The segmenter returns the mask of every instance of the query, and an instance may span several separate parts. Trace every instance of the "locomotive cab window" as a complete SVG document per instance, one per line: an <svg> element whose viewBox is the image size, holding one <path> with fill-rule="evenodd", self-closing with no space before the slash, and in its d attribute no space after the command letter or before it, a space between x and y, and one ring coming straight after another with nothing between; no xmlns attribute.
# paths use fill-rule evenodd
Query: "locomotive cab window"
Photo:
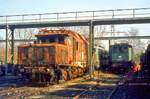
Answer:
<svg viewBox="0 0 150 99"><path fill-rule="evenodd" d="M66 37L66 35L58 34L53 34L55 35L42 36L38 36L37 38L39 42L40 40L39 44L40 42L43 43L59 43L64 44L64 41Z"/></svg>

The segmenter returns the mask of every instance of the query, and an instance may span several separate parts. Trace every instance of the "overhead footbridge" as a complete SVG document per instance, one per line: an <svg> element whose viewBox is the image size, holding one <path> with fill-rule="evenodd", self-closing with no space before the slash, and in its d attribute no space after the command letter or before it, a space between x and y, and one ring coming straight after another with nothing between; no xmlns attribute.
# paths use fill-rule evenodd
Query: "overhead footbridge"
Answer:
<svg viewBox="0 0 150 99"><path fill-rule="evenodd" d="M14 57L14 42L20 40L14 40L14 30L16 29L35 28L54 27L61 27L80 26L89 26L89 49L92 54L92 50L94 39L94 26L99 25L106 25L133 24L141 24L150 23L150 8L134 8L132 9L122 9L106 10L86 11L65 12L57 13L52 13L34 14L30 14L16 15L12 15L0 16L0 29L5 29L6 31L6 38L5 40L6 44L5 63L7 63L7 58L8 44L10 44L11 48L11 63L13 63ZM95 38L98 39L103 39L101 38ZM111 38L106 38L109 39L113 39ZM142 37L145 38L147 37ZM91 53L90 56L91 58Z"/></svg>

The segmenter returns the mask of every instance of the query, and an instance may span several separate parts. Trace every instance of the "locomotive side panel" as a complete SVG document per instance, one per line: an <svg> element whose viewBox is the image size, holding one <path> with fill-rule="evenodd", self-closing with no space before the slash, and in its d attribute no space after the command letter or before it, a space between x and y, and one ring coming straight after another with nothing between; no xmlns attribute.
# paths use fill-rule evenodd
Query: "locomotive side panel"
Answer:
<svg viewBox="0 0 150 99"><path fill-rule="evenodd" d="M67 37L66 40L67 51L68 49L67 53L68 51L68 63L75 66L85 67L86 63L86 51L87 53L86 49L86 45L87 47L86 43L81 40L76 38L76 39L72 37Z"/></svg>
<svg viewBox="0 0 150 99"><path fill-rule="evenodd" d="M150 44L148 44L147 48L145 52L145 54L144 52L141 56L140 62L141 60L141 70L140 72L142 75L141 74L142 78L149 79L150 79Z"/></svg>
<svg viewBox="0 0 150 99"><path fill-rule="evenodd" d="M66 46L58 46L57 45L56 50L55 56L56 62L55 64L62 65L69 64L67 57L68 59L68 52Z"/></svg>
<svg viewBox="0 0 150 99"><path fill-rule="evenodd" d="M73 48L74 52L73 50L74 60L74 64L83 68L85 68L86 64L86 54L87 56L86 51L87 53L86 48L86 43L82 41L75 40L73 46L74 44Z"/></svg>
<svg viewBox="0 0 150 99"><path fill-rule="evenodd" d="M19 47L18 50L18 64L20 64L25 65L28 60L27 61L28 57L28 48L26 47Z"/></svg>
<svg viewBox="0 0 150 99"><path fill-rule="evenodd" d="M73 52L74 54L73 50L74 46L73 48L73 37L69 36L67 38L66 36L65 43L65 44L67 48L68 57L67 58L68 64L69 64L73 65L74 63L74 57Z"/></svg>
<svg viewBox="0 0 150 99"><path fill-rule="evenodd" d="M44 55L45 53L44 58L45 56L44 61L48 64L55 64L56 61L55 56L56 50L55 52L55 47L53 46L48 46L50 47L46 47L45 50Z"/></svg>

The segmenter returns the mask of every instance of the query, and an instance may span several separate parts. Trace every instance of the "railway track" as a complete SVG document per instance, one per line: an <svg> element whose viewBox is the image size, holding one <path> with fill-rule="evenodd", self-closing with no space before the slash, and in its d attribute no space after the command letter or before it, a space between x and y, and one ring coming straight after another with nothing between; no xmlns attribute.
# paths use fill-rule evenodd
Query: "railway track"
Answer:
<svg viewBox="0 0 150 99"><path fill-rule="evenodd" d="M78 99L79 98L83 95L87 94L88 92L89 91L94 90L97 86L96 84L94 87L90 87L86 90L84 90L80 92L72 98L74 99Z"/></svg>
<svg viewBox="0 0 150 99"><path fill-rule="evenodd" d="M122 79L121 78L117 85L108 97L107 99L146 99L142 97L143 98L139 98L138 94L134 95L134 93L138 93L138 91L141 91L141 92L139 93L143 93L144 92L146 88L145 87L149 88L146 90L149 90L150 86L149 81L148 79L148 83L146 79L143 84L143 80L141 79L133 79L133 78L131 79L128 75L127 73ZM129 96L133 96L132 98ZM137 96L137 98L134 97ZM117 95L120 94L119 96ZM144 90L142 91L141 90Z"/></svg>
<svg viewBox="0 0 150 99"><path fill-rule="evenodd" d="M123 85L126 81L125 76L127 75L124 75L124 77L123 75L117 83L116 86L112 91L107 98L107 99L111 99L112 97L115 93L120 85Z"/></svg>
<svg viewBox="0 0 150 99"><path fill-rule="evenodd" d="M132 83L128 82L122 85L119 85L115 90L114 88L114 92L113 90L111 94L108 99L149 99L150 95L150 85L149 85L138 83L136 81L134 82L130 82Z"/></svg>
<svg viewBox="0 0 150 99"><path fill-rule="evenodd" d="M115 79L114 78L105 78L102 80L97 82L97 84L88 88L87 90L83 90L78 93L74 96L73 95L73 99L87 98L88 99L100 99L98 98L102 99L100 98L105 99L110 99L113 94L114 94L117 89L117 88L119 85L124 83L124 79L123 81L124 77L124 75L122 75L117 78L116 79L117 79L115 83L114 81L114 85L115 87L110 91L107 89L101 89L101 84L104 84L102 83L109 82L111 79ZM104 91L108 92L107 91L111 94L109 94L103 97L101 96Z"/></svg>
<svg viewBox="0 0 150 99"><path fill-rule="evenodd" d="M6 89L1 89L1 91L5 93L1 94L0 95L1 97L8 98L12 96L10 95L14 95L14 97L16 97L20 98L20 96L22 96L28 99L46 98L47 99L80 99L84 98L89 99L107 99L110 95L116 86L116 82L117 84L121 78L122 80L123 76L122 75L120 76L104 73L100 73L100 74L99 78L89 79L87 79L87 77L82 78L70 81L63 83L57 84L59 85L54 85L46 87L29 87L25 86L19 87L12 87L10 86L9 88L1 87ZM1 83L0 82L0 86L2 85L3 87L4 81L5 82L9 84L10 84L9 82L13 83L17 85L16 83L22 83L22 81L19 77L18 79L11 79L7 81L5 80L1 81L3 82L3 84ZM7 94L8 92L9 94L9 95ZM11 88L11 92L10 90Z"/></svg>

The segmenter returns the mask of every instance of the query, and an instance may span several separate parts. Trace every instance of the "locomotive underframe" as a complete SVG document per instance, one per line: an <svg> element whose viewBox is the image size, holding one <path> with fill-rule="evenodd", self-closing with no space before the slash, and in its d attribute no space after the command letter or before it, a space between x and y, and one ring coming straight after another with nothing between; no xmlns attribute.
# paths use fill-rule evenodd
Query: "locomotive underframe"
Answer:
<svg viewBox="0 0 150 99"><path fill-rule="evenodd" d="M111 62L110 64L111 66L111 70L117 72L123 73L124 72L128 72L131 68L131 61L127 62L122 61L118 62Z"/></svg>
<svg viewBox="0 0 150 99"><path fill-rule="evenodd" d="M58 65L42 66L21 66L21 64L18 68L19 72L23 77L29 80L29 82L34 83L32 82L37 83L41 83L46 84L44 83L50 84L59 83L60 79L62 81L72 80L71 79L78 77L83 76L83 75L85 72L85 68L78 67L76 66L62 65ZM56 73L59 69L61 73L61 75L59 75ZM60 78L57 77L60 76Z"/></svg>

